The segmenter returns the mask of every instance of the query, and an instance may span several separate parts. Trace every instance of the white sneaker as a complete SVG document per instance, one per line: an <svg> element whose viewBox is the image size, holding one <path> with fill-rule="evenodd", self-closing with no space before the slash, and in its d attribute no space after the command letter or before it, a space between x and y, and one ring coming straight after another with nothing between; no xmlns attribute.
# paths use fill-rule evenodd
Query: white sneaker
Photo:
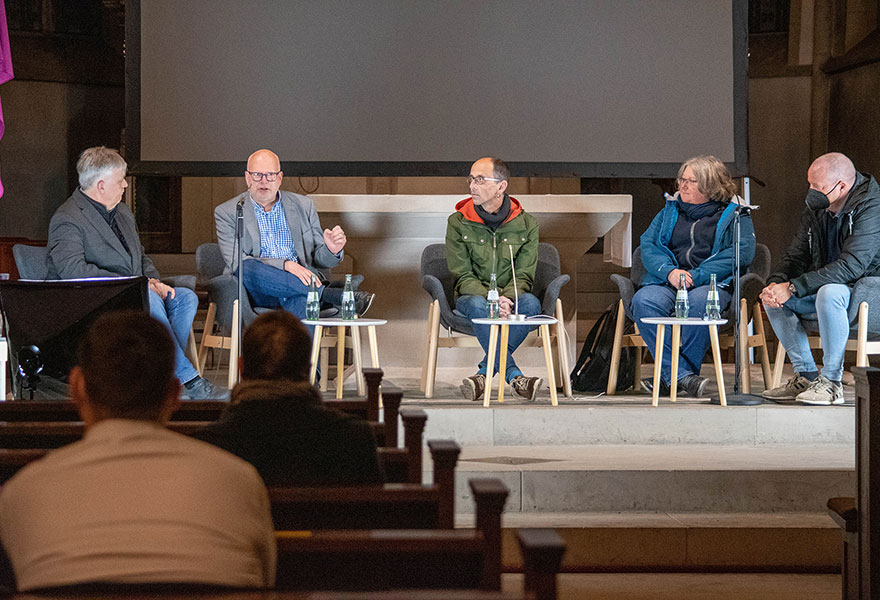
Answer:
<svg viewBox="0 0 880 600"><path fill-rule="evenodd" d="M799 402L811 405L835 405L844 403L843 390L843 384L832 382L821 374L816 380L812 382L809 388L799 394L796 399Z"/></svg>
<svg viewBox="0 0 880 600"><path fill-rule="evenodd" d="M764 398L775 401L779 401L783 400L794 401L800 393L804 392L810 387L812 382L798 373L795 373L795 375L782 385L765 391L761 394Z"/></svg>

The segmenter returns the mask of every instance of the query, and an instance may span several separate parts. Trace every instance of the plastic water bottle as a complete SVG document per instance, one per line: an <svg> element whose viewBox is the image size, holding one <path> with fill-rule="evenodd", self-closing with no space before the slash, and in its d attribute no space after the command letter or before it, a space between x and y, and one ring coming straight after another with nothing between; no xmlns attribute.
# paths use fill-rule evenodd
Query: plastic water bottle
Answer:
<svg viewBox="0 0 880 600"><path fill-rule="evenodd" d="M685 275L683 272L680 276L680 284L676 295L675 310L675 316L682 319L687 318L689 314L689 306L688 295L686 287L686 282Z"/></svg>
<svg viewBox="0 0 880 600"><path fill-rule="evenodd" d="M345 320L353 320L355 316L355 306L354 293L352 290L351 280L352 274L346 274L342 297L341 314L341 318Z"/></svg>
<svg viewBox="0 0 880 600"><path fill-rule="evenodd" d="M312 273L306 301L306 320L318 320L320 317L320 303L316 276Z"/></svg>
<svg viewBox="0 0 880 600"><path fill-rule="evenodd" d="M708 291L704 317L707 320L717 320L721 318L721 312L719 295L717 289L716 274L712 272L711 277L709 291Z"/></svg>
<svg viewBox="0 0 880 600"><path fill-rule="evenodd" d="M488 318L495 319L500 318L500 298L497 286L496 274L492 272L487 297L489 312Z"/></svg>

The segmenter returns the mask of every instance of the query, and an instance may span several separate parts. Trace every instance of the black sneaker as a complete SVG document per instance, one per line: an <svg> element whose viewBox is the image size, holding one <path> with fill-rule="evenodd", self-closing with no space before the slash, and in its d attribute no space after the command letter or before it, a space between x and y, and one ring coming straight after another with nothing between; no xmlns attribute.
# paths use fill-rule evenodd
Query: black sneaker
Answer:
<svg viewBox="0 0 880 600"><path fill-rule="evenodd" d="M476 401L481 400L485 390L485 382L486 378L485 374L478 373L462 380L462 384L460 386L460 390L464 398L469 400Z"/></svg>
<svg viewBox="0 0 880 600"><path fill-rule="evenodd" d="M514 391L520 396L530 401L534 401L537 393L537 391L543 382L542 378L536 377L528 377L520 375L513 378L510 383Z"/></svg>
<svg viewBox="0 0 880 600"><path fill-rule="evenodd" d="M679 393L683 393L695 398L702 398L709 380L695 374L690 374L684 376L678 380L678 387Z"/></svg>
<svg viewBox="0 0 880 600"><path fill-rule="evenodd" d="M359 316L364 316L369 309L375 297L374 293L359 291L354 292L355 306L355 313Z"/></svg>
<svg viewBox="0 0 880 600"><path fill-rule="evenodd" d="M640 385L641 389L649 394L653 394L653 386L654 382L653 378L645 378L640 381ZM670 388L661 378L660 382L660 386L659 395L664 396L668 396L670 393Z"/></svg>
<svg viewBox="0 0 880 600"><path fill-rule="evenodd" d="M191 380L184 385L183 398L190 400L219 400L228 401L230 397L230 390L216 386L206 379L198 376Z"/></svg>

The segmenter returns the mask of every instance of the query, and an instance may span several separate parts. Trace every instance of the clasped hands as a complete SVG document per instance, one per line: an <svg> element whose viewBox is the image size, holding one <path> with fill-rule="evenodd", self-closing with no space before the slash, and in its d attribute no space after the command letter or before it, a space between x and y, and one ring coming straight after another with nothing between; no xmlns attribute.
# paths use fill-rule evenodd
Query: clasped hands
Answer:
<svg viewBox="0 0 880 600"><path fill-rule="evenodd" d="M173 287L169 286L154 278L150 278L148 281L148 287L159 295L163 300L167 298L169 294L172 299L175 297L175 291Z"/></svg>
<svg viewBox="0 0 880 600"><path fill-rule="evenodd" d="M789 282L784 282L780 283L770 283L760 293L759 298L764 305L769 307L776 308L780 307L791 298L792 294L789 287Z"/></svg>

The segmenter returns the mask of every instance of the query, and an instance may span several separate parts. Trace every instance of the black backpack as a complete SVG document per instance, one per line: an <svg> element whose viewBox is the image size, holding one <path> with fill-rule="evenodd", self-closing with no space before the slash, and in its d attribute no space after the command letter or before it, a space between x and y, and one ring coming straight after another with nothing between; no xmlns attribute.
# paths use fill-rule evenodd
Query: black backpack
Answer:
<svg viewBox="0 0 880 600"><path fill-rule="evenodd" d="M612 305L603 313L587 335L581 352L571 374L572 389L579 392L603 392L607 389L616 322L618 313L617 305ZM635 348L627 347L621 349L617 383L617 391L625 391L635 384ZM623 334L634 333L634 324L624 317L626 321Z"/></svg>

